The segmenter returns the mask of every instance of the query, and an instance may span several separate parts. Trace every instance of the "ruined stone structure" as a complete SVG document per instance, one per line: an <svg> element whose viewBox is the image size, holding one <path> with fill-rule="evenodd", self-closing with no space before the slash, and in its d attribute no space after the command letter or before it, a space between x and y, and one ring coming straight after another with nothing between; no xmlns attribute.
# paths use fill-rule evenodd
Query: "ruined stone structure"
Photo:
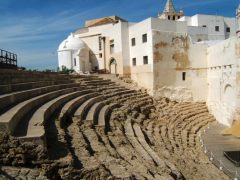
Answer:
<svg viewBox="0 0 240 180"><path fill-rule="evenodd" d="M202 136L206 129L214 122L216 117L219 122L226 124L238 119L239 95L239 72L240 44L238 39L233 31L235 27L231 18L197 15L192 17L183 17L175 21L161 18L150 18L138 23L130 23L116 16L108 17L87 21L84 28L79 30L72 34L60 44L58 51L59 55L59 66L73 69L82 75L68 75L53 73L32 72L7 69L1 69L0 74L0 179L122 179L164 179L219 179L240 178L239 173L224 171L228 176L221 171L222 160L219 168L215 167L210 160L213 156L212 152L207 152L211 155L210 159L204 154ZM80 73L97 69L101 69L120 76L105 74L84 75ZM177 13L171 1L167 1L165 12ZM213 33L211 28L219 25L219 32ZM231 27L231 33L223 31L224 26ZM202 27L203 22L208 27ZM210 21L201 21L206 18Z"/></svg>
<svg viewBox="0 0 240 180"><path fill-rule="evenodd" d="M158 18L149 18L137 23L132 23L115 16L106 17L94 20L87 21L85 27L73 33L74 38L81 40L89 50L89 59L83 60L89 64L87 71L98 69L104 69L113 74L118 74L131 77L138 85L147 89L149 93L155 97L161 96L180 101L194 101L207 102L209 108L220 123L231 126L234 120L238 120L240 106L238 96L239 92L237 79L239 56L238 57L239 41L236 37L239 27L236 18L225 17L216 15L206 15L198 14L191 17L185 16L182 11L176 11L172 1L168 0L165 6L163 13L159 14ZM59 52L59 62L64 57ZM74 69L79 69L76 63L75 66L69 66ZM239 20L239 8L237 11L237 20ZM69 62L72 60L66 59L64 60Z"/></svg>
<svg viewBox="0 0 240 180"><path fill-rule="evenodd" d="M91 75L69 76L52 73L42 73L6 70L0 70L0 77L0 179L105 179L194 179L209 179L213 177L217 179L229 179L220 170L211 164L201 149L198 134L202 129L215 120L213 116L209 114L205 103L180 103L164 98L154 99L142 90L136 90L129 78L124 82L110 75L95 76ZM132 87L131 89L125 87Z"/></svg>

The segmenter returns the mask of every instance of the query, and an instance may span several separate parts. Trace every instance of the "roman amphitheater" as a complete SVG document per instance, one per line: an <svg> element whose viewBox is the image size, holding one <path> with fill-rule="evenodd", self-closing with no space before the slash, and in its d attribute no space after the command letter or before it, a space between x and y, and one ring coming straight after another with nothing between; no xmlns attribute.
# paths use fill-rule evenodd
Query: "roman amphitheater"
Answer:
<svg viewBox="0 0 240 180"><path fill-rule="evenodd" d="M76 72L68 75L61 72L35 72L23 70L17 67L17 55L0 49L0 179L15 179L22 180L35 179L39 180L52 179L99 179L103 180L122 179L152 179L163 180L172 179L207 180L212 179L217 180L240 179L240 138L239 130L240 104L240 44L238 24L236 20L240 20L240 6L237 10L237 18L228 18L220 16L200 15L190 17L184 16L184 11L176 11L171 0L168 0L163 13L156 18L149 18L138 23L131 23L116 16L111 16L93 20L87 21L84 27L73 33L58 46L59 69L71 69Z"/></svg>
<svg viewBox="0 0 240 180"><path fill-rule="evenodd" d="M81 75L73 76L52 74L34 73L1 69L1 106L0 129L1 127L0 145L1 179L135 179L230 179L223 172L213 165L203 151L198 134L211 123L215 121L214 117L210 115L204 103L183 102L179 103L165 98L152 99L143 89L139 89L128 79L119 79L112 75L95 75L85 76Z"/></svg>

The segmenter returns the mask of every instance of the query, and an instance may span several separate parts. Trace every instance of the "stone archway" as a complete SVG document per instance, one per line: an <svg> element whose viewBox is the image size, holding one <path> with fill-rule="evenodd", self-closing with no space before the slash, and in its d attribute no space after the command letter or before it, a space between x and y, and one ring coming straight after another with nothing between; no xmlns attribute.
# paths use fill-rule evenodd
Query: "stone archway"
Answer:
<svg viewBox="0 0 240 180"><path fill-rule="evenodd" d="M111 58L110 61L109 65L109 69L111 74L117 74L117 62L115 58Z"/></svg>
<svg viewBox="0 0 240 180"><path fill-rule="evenodd" d="M234 101L236 97L235 96L234 89L232 85L231 84L227 84L224 86L222 102L221 103L222 107L221 109L222 117L223 117L225 122L230 125L232 124L235 110L235 101Z"/></svg>
<svg viewBox="0 0 240 180"><path fill-rule="evenodd" d="M224 88L224 92L223 101L226 102L232 102L234 99L234 94L232 86L230 84L226 84Z"/></svg>

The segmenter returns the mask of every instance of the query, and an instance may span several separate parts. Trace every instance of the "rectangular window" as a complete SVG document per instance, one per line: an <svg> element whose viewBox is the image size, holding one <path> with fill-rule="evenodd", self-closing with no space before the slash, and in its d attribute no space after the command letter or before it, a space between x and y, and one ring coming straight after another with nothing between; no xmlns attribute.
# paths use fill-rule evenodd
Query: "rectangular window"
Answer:
<svg viewBox="0 0 240 180"><path fill-rule="evenodd" d="M136 66L136 58L132 58L132 65L135 66Z"/></svg>
<svg viewBox="0 0 240 180"><path fill-rule="evenodd" d="M136 45L135 38L132 38L131 41L131 45L134 46Z"/></svg>
<svg viewBox="0 0 240 180"><path fill-rule="evenodd" d="M219 31L219 26L215 26L215 31L219 32L217 31Z"/></svg>
<svg viewBox="0 0 240 180"><path fill-rule="evenodd" d="M99 36L98 40L99 42L99 51L103 50L102 49L102 44L101 39L103 39Z"/></svg>
<svg viewBox="0 0 240 180"><path fill-rule="evenodd" d="M102 58L102 53L99 53L99 58Z"/></svg>
<svg viewBox="0 0 240 180"><path fill-rule="evenodd" d="M148 56L144 56L143 59L143 64L148 64Z"/></svg>
<svg viewBox="0 0 240 180"><path fill-rule="evenodd" d="M227 27L226 30L226 32L230 33L231 29L230 31L230 27Z"/></svg>
<svg viewBox="0 0 240 180"><path fill-rule="evenodd" d="M113 54L114 52L114 40L110 40L110 53Z"/></svg>
<svg viewBox="0 0 240 180"><path fill-rule="evenodd" d="M143 34L142 37L142 41L143 43L147 42L147 34Z"/></svg>
<svg viewBox="0 0 240 180"><path fill-rule="evenodd" d="M186 79L186 72L182 72L182 80L185 81Z"/></svg>
<svg viewBox="0 0 240 180"><path fill-rule="evenodd" d="M74 66L76 66L76 58L74 58Z"/></svg>
<svg viewBox="0 0 240 180"><path fill-rule="evenodd" d="M113 54L114 52L114 44L110 45L110 53Z"/></svg>
<svg viewBox="0 0 240 180"><path fill-rule="evenodd" d="M204 27L208 27L205 25L201 26Z"/></svg>

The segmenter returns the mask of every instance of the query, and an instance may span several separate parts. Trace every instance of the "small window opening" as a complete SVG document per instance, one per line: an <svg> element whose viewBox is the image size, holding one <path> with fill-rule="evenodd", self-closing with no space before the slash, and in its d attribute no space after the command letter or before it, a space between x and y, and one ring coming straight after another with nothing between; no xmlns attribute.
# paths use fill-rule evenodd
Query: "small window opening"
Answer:
<svg viewBox="0 0 240 180"><path fill-rule="evenodd" d="M227 27L226 30L226 32L230 33L230 27Z"/></svg>
<svg viewBox="0 0 240 180"><path fill-rule="evenodd" d="M114 52L114 40L110 40L110 54L113 54Z"/></svg>
<svg viewBox="0 0 240 180"><path fill-rule="evenodd" d="M101 39L103 38L99 37L98 41L99 39L99 51L103 50L102 49L102 43Z"/></svg>
<svg viewBox="0 0 240 180"><path fill-rule="evenodd" d="M147 42L147 34L143 34L142 37L142 41L143 43Z"/></svg>
<svg viewBox="0 0 240 180"><path fill-rule="evenodd" d="M135 66L136 66L136 58L132 58L132 65Z"/></svg>
<svg viewBox="0 0 240 180"><path fill-rule="evenodd" d="M74 58L74 66L76 66L76 58Z"/></svg>
<svg viewBox="0 0 240 180"><path fill-rule="evenodd" d="M131 41L132 46L135 46L136 44L135 38L132 38Z"/></svg>
<svg viewBox="0 0 240 180"><path fill-rule="evenodd" d="M143 59L143 64L148 64L148 56L144 56Z"/></svg>
<svg viewBox="0 0 240 180"><path fill-rule="evenodd" d="M182 72L182 80L185 81L186 79L186 72Z"/></svg>

